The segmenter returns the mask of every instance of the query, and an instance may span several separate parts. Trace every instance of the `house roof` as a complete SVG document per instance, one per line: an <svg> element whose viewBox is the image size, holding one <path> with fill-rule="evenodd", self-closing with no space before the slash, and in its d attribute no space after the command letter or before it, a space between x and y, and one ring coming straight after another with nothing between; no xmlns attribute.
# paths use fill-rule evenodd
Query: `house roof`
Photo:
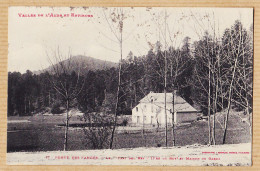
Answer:
<svg viewBox="0 0 260 171"><path fill-rule="evenodd" d="M186 101L181 97L179 95L175 95L174 106L175 111L180 112L199 112L194 108ZM165 94L163 93L156 93L150 92L150 93L146 95L143 99L140 100L140 103L151 103L153 100L153 103L159 106L163 106L161 105L164 104L165 100ZM172 105L173 99L173 94L171 93L166 93L166 101L167 105Z"/></svg>

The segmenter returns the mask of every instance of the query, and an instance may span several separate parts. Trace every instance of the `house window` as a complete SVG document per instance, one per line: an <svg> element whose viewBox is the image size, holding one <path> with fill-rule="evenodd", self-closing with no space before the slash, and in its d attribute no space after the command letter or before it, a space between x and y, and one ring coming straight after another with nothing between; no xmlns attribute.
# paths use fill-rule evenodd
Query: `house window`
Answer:
<svg viewBox="0 0 260 171"><path fill-rule="evenodd" d="M138 112L138 107L136 107L136 112Z"/></svg>
<svg viewBox="0 0 260 171"><path fill-rule="evenodd" d="M140 123L140 116L137 116L137 123Z"/></svg>
<svg viewBox="0 0 260 171"><path fill-rule="evenodd" d="M151 98L151 111L153 114L153 104L154 100L152 96Z"/></svg>

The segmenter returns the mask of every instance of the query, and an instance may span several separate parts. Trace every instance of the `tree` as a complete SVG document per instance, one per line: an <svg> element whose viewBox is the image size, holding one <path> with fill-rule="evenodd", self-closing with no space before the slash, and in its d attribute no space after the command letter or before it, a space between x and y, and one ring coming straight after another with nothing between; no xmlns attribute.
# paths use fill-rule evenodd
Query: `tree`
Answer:
<svg viewBox="0 0 260 171"><path fill-rule="evenodd" d="M228 101L227 110L225 117L224 129L223 140L223 144L225 144L228 124L229 115L231 107L231 103L234 102L232 96L233 95L239 94L237 88L234 86L240 84L237 84L238 80L243 80L244 84L243 88L245 92L242 96L244 98L246 103L248 101L247 90L247 84L246 82L249 81L248 83L251 84L246 75L245 72L247 67L245 62L246 62L245 58L247 57L251 57L252 55L252 48L250 48L250 41L248 41L248 36L246 31L243 27L240 21L236 21L234 25L229 29L226 30L223 39L224 46L225 46L223 55L227 59L228 63L228 66L230 66L230 68L227 73L227 77L226 78L229 85L227 100ZM241 79L238 78L239 73L243 75L242 76ZM248 67L250 68L253 64L249 64ZM246 107L247 109L249 105L247 103ZM252 59L247 60L252 62Z"/></svg>
<svg viewBox="0 0 260 171"><path fill-rule="evenodd" d="M202 107L202 111L208 115L208 119L209 139L209 144L211 144L211 124L210 120L211 112L211 57L212 55L210 54L211 50L210 46L210 41L212 40L209 36L207 32L206 32L204 38L203 36L203 40L201 40L195 43L195 56L196 62L194 68L194 80L193 80L195 84L194 88L194 92L195 92L198 92L198 88L200 90L199 93L198 94L196 93L196 102L198 102Z"/></svg>
<svg viewBox="0 0 260 171"><path fill-rule="evenodd" d="M152 9L146 10L150 13L158 32L158 38L154 48L156 53L157 58L155 58L156 64L152 68L155 72L154 76L158 76L157 82L165 83L163 85L157 84L160 88L156 91L165 93L165 118L166 128L165 133L166 147L167 145L167 124L166 99L166 92L170 90L174 96L174 90L179 87L180 92L187 98L189 98L184 89L190 90L187 80L191 74L191 70L188 69L193 67L189 66L191 60L190 53L189 37L184 38L182 50L180 43L178 43L178 38L181 34L181 29L174 25L170 17L172 15L166 9L159 12L152 12ZM175 145L174 125L174 121L172 123L173 145ZM173 116L176 111L177 110L173 109L172 114L173 121L175 116ZM181 16L180 20L186 17L185 16ZM174 101L173 103L173 107L174 109ZM162 50L162 46L164 49Z"/></svg>
<svg viewBox="0 0 260 171"><path fill-rule="evenodd" d="M69 120L71 116L69 114L71 108L75 105L75 101L79 94L80 94L85 83L85 79L83 78L81 74L83 67L76 61L74 61L72 56L69 51L67 56L61 54L61 53L58 47L57 51L53 51L53 53L51 57L49 55L49 62L51 66L49 75L48 79L53 88L57 93L58 94L57 98L64 104L65 104L66 114L64 142L64 151L68 150L67 149L68 135Z"/></svg>
<svg viewBox="0 0 260 171"><path fill-rule="evenodd" d="M202 39L194 43L195 47L194 55L195 59L195 64L194 68L193 81L192 83L194 87L193 96L196 97L195 101L201 105L203 113L208 115L209 119L208 123L209 127L209 144L216 144L215 133L215 116L217 112L226 108L227 108L225 115L223 131L224 129L223 142L225 143L229 115L232 103L238 108L247 110L247 106L249 106L250 97L252 93L248 88L252 84L251 80L252 60L252 48L250 45L250 36L248 36L246 31L242 26L241 22L237 21L230 29L226 29L223 35L222 39L216 37L215 31L213 31L213 35L206 34ZM247 70L248 74L244 74Z"/></svg>
<svg viewBox="0 0 260 171"><path fill-rule="evenodd" d="M190 94L188 93L190 90L187 79L192 75L191 69L193 66L191 62L190 48L189 41L189 37L185 37L183 41L183 45L181 49L175 49L171 46L168 51L169 55L169 61L168 59L169 63L168 67L170 71L168 72L169 82L169 86L168 90L172 92L173 97L172 106L173 104L172 117L172 128L173 142L173 146L175 146L175 131L174 133L175 125L174 115L177 111L178 110L174 108L175 102L175 97L177 89L179 89L183 96L186 97L186 100L190 98Z"/></svg>
<svg viewBox="0 0 260 171"><path fill-rule="evenodd" d="M84 114L81 120L83 120L86 125L84 128L84 141L86 146L95 149L100 149L104 148L109 147L109 142L113 124L113 118L114 118L112 114L115 108L115 101L116 99L114 94L107 92L106 84L104 83L106 78L108 78L104 76L110 72L99 71L93 72L94 71L89 71L86 77L86 82L83 89L78 98L78 101L80 109Z"/></svg>
<svg viewBox="0 0 260 171"><path fill-rule="evenodd" d="M113 147L113 143L115 131L115 129L117 125L117 116L120 112L120 102L121 98L125 95L122 91L122 86L121 88L122 80L121 76L122 72L123 50L123 45L124 39L128 39L126 38L130 35L127 35L127 37L123 38L124 26L124 21L129 17L130 17L128 13L122 8L113 8L112 10L106 9L108 8L103 8L103 15L106 22L111 32L114 37L114 39L108 38L111 40L118 43L119 45L120 53L119 51L120 55L118 74L118 83L116 95L116 103L114 113L114 123L112 131L111 139L110 144L110 149L114 148Z"/></svg>
<svg viewBox="0 0 260 171"><path fill-rule="evenodd" d="M26 73L22 74L18 72L8 73L8 96L9 94L8 101L8 115L17 115L21 116L26 115L31 115L35 112L41 110L39 106L39 96L41 89L41 85L38 81L38 76L37 76L30 71L28 70L27 69Z"/></svg>
<svg viewBox="0 0 260 171"><path fill-rule="evenodd" d="M200 38L200 40L194 43L195 47L195 52L194 52L196 64L194 68L193 80L195 83L193 94L194 101L200 104L202 109L203 113L208 115L208 121L209 137L208 144L216 144L215 135L215 116L221 106L223 110L224 100L224 95L223 88L225 83L223 81L224 74L223 65L225 63L224 59L222 55L223 46L222 46L219 33L217 33L218 27L215 22L215 17L214 12L211 14L206 14L199 18L191 12L191 15L190 15L194 22L200 26L200 31L195 28L195 32ZM205 32L205 35L200 34L201 30ZM202 27L202 26L208 25L208 27ZM200 90L200 94L196 93ZM206 24L204 23L206 20Z"/></svg>
<svg viewBox="0 0 260 171"><path fill-rule="evenodd" d="M24 91L22 83L22 77L20 72L12 72L14 73L9 72L8 75L8 116L16 115L20 116L23 115L24 111Z"/></svg>

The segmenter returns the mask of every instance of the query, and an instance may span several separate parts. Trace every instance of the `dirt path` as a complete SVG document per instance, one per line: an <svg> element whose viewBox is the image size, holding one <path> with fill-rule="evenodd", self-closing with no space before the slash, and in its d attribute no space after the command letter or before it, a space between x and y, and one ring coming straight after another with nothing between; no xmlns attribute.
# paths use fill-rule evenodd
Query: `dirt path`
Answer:
<svg viewBox="0 0 260 171"><path fill-rule="evenodd" d="M29 152L7 153L7 164L18 165L172 165L181 166L190 165L195 166L204 165L243 166L251 166L251 143L245 143L243 144L234 144L210 146L205 146L195 145L171 148L142 148L128 149L106 150L95 150L73 151L68 151L66 152L62 151L40 152Z"/></svg>

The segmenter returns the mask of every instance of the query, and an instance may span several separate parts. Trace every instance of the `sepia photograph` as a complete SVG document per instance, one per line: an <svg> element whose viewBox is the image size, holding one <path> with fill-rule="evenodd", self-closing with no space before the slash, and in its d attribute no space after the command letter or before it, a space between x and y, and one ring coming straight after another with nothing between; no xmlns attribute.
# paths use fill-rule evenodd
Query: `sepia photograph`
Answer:
<svg viewBox="0 0 260 171"><path fill-rule="evenodd" d="M253 52L254 12L253 8L142 7L40 7L10 6L8 10L8 89L7 134L7 165L133 165L156 166L252 166L252 127L253 95Z"/></svg>

